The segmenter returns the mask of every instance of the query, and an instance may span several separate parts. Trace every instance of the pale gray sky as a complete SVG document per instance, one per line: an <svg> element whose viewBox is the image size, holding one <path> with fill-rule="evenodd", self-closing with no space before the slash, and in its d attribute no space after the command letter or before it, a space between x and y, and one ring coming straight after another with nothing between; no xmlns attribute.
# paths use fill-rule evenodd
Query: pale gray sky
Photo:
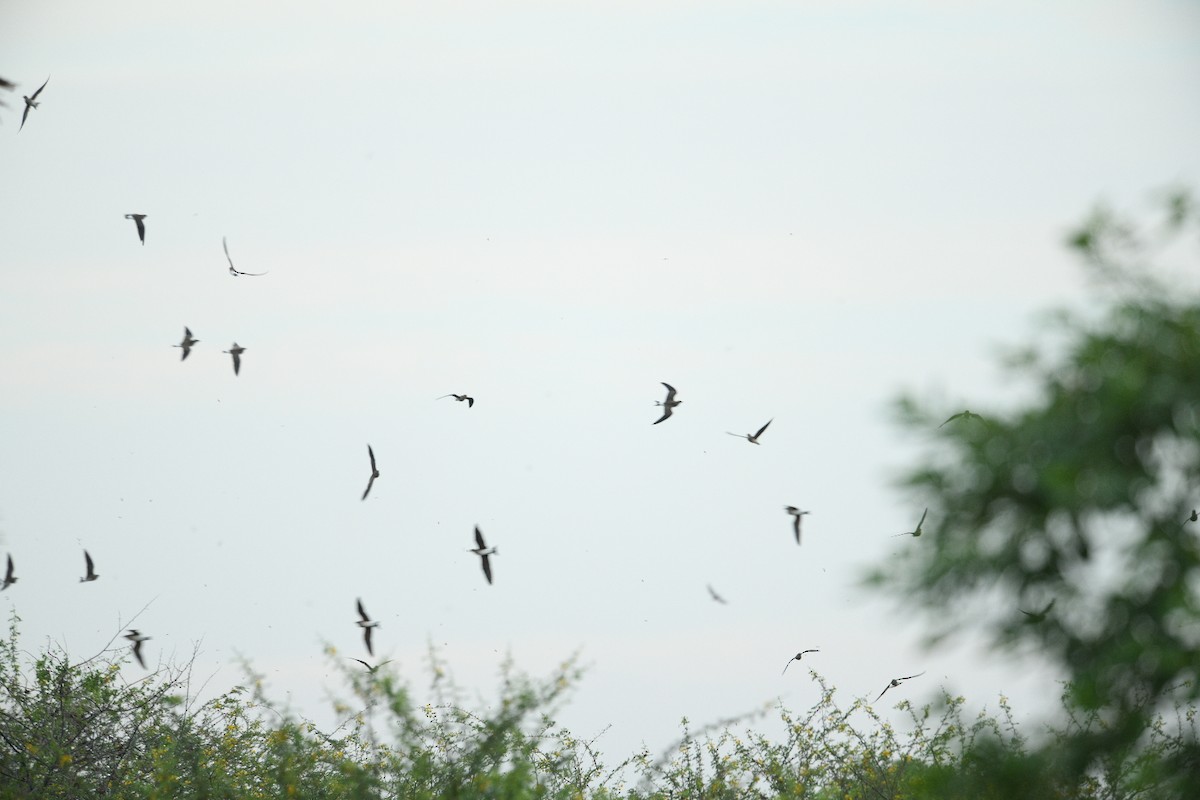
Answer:
<svg viewBox="0 0 1200 800"><path fill-rule="evenodd" d="M613 724L599 745L614 757L671 743L683 714L699 725L776 699L805 708L818 696L804 669L779 671L801 647L844 696L875 695L892 676L929 671L882 702L926 699L940 684L990 706L1004 690L1022 715L1040 713L1059 694L1050 671L985 654L974 640L926 653L912 610L853 588L863 566L925 541L888 537L913 526L924 503L890 487L923 447L889 421L888 402L904 389L950 408L985 409L1015 395L994 365L996 344L1027 341L1034 310L1087 301L1082 274L1061 240L1097 199L1140 205L1154 187L1200 178L1200 7L1190 2L950 3L834 2L360 2L50 3L8 0L0 11L0 75L19 83L0 125L0 369L0 547L13 553L21 582L0 596L0 610L16 608L27 649L52 641L89 656L138 610L150 662L202 646L197 669L219 690L239 680L238 653L268 676L268 690L325 723L327 688L339 686L320 645L363 658L354 598L381 620L376 651L423 688L425 642L433 640L465 686L491 698L501 657L539 674L578 650L590 670L563 719L585 737ZM468 550L475 523L500 550L490 588ZM652 427L666 380L684 402L671 420ZM810 509L802 548L793 543L785 504ZM22 99L50 75L41 104L18 135ZM174 348L187 324L201 341L184 364ZM238 268L270 275L232 279L220 247L225 235ZM383 473L365 503L368 441ZM94 555L101 580L81 586L83 546ZM732 438L775 418L760 447ZM246 348L240 377L222 352L235 340ZM129 212L147 213L146 246L139 246ZM473 394L476 407L435 398L450 391ZM721 607L706 596L709 582L730 601Z"/></svg>

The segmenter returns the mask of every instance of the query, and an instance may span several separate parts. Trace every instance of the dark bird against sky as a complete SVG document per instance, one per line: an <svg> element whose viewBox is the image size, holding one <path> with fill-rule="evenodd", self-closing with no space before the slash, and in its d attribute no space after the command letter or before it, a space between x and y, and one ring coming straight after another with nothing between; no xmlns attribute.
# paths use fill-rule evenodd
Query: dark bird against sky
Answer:
<svg viewBox="0 0 1200 800"><path fill-rule="evenodd" d="M490 556L498 553L498 549L494 547L489 548L486 544L483 536L478 526L475 526L474 533L476 543L476 547L469 550L481 557L481 565L489 586L493 581L490 563Z"/></svg>
<svg viewBox="0 0 1200 800"><path fill-rule="evenodd" d="M925 674L925 670L924 672L913 675L892 679L889 683L876 699L875 703L891 688L898 687L902 681L905 681Z"/></svg>
<svg viewBox="0 0 1200 800"><path fill-rule="evenodd" d="M922 535L922 526L924 521L925 521L928 510L926 507L914 531L906 532L892 536L909 536L918 537Z"/></svg>
<svg viewBox="0 0 1200 800"><path fill-rule="evenodd" d="M438 399L444 399L450 397L452 397L460 402L464 401L468 402L468 408L473 407L474 398L470 397L465 394L450 394L437 398Z"/></svg>
<svg viewBox="0 0 1200 800"><path fill-rule="evenodd" d="M679 405L682 401L675 400L676 392L675 388L668 384L662 381L662 385L666 387L668 392L664 401L656 401L655 405L663 407L664 411L661 417L652 424L658 424L672 416L674 408Z"/></svg>
<svg viewBox="0 0 1200 800"><path fill-rule="evenodd" d="M258 273L251 273L238 270L233 263L228 250L226 238L223 236L223 248L229 264L229 271L231 275L235 277L239 275L250 276L261 276L269 273L269 271Z"/></svg>
<svg viewBox="0 0 1200 800"><path fill-rule="evenodd" d="M135 657L144 670L147 668L141 650L143 642L149 640L151 637L142 634L136 629L130 629L124 637L132 642L132 650Z"/></svg>
<svg viewBox="0 0 1200 800"><path fill-rule="evenodd" d="M365 611L361 599L357 599L357 610L360 618L356 623L359 627L363 629L364 638L364 642L369 655L373 656L372 635L372 630L380 625L380 622L371 620Z"/></svg>
<svg viewBox="0 0 1200 800"><path fill-rule="evenodd" d="M235 376L240 373L241 354L245 352L245 348L238 345L235 341L231 349L223 352L232 356L233 366Z"/></svg>
<svg viewBox="0 0 1200 800"><path fill-rule="evenodd" d="M819 649L807 649L798 653L789 660L780 675L787 673L785 672L792 662L801 660L804 654L809 653L819 652Z"/></svg>
<svg viewBox="0 0 1200 800"><path fill-rule="evenodd" d="M737 434L727 431L728 434L739 438L744 438L753 444L759 444L758 439L772 422L773 418L765 424L754 434Z"/></svg>
<svg viewBox="0 0 1200 800"><path fill-rule="evenodd" d="M362 495L361 499L365 501L372 487L375 480L381 475L376 466L376 461L372 447L368 444L368 450L371 469L371 473L368 484Z"/></svg>
<svg viewBox="0 0 1200 800"><path fill-rule="evenodd" d="M177 345L172 346L182 348L181 361L186 359L190 353L191 347L199 341L193 337L192 333L189 328L185 326L185 332L181 343ZM237 370L238 358L235 355L235 374Z"/></svg>
<svg viewBox="0 0 1200 800"><path fill-rule="evenodd" d="M147 215L134 213L135 214L126 214L124 218L134 220L136 225L137 231L141 244L144 245L145 237L145 227L144 220Z"/></svg>
<svg viewBox="0 0 1200 800"><path fill-rule="evenodd" d="M31 110L37 108L40 104L35 100L48 83L49 75L45 82L30 96L24 96L25 106L20 127L18 133L22 129L26 121Z"/></svg>
<svg viewBox="0 0 1200 800"><path fill-rule="evenodd" d="M965 410L951 416L938 426L939 429L953 421L960 419L968 420L973 419L979 420L981 422L985 422L984 418L980 415L972 412L969 410Z"/></svg>
<svg viewBox="0 0 1200 800"><path fill-rule="evenodd" d="M0 592L6 589L11 585L17 582L19 579L14 576L14 562L10 553L7 558L7 570L3 581L0 585Z"/></svg>
<svg viewBox="0 0 1200 800"><path fill-rule="evenodd" d="M794 506L785 506L785 511L794 518L793 522L794 534L797 544L801 544L801 522L802 516L812 513L805 510L801 510Z"/></svg>
<svg viewBox="0 0 1200 800"><path fill-rule="evenodd" d="M93 559L85 548L84 552L86 565L86 573L84 577L80 578L80 582L86 582L95 581L99 576L94 570Z"/></svg>

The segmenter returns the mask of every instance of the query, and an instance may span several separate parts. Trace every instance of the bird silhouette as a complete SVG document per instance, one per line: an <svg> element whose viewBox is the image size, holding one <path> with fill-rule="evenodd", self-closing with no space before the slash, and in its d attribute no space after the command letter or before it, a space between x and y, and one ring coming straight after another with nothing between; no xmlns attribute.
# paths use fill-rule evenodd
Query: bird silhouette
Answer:
<svg viewBox="0 0 1200 800"><path fill-rule="evenodd" d="M720 595L719 595L711 585L707 585L707 589L712 599L717 602L721 604L727 604L727 601Z"/></svg>
<svg viewBox="0 0 1200 800"><path fill-rule="evenodd" d="M142 634L136 629L130 629L124 637L132 642L132 651L139 664L145 669L147 668L141 650L143 642L149 640L151 637Z"/></svg>
<svg viewBox="0 0 1200 800"><path fill-rule="evenodd" d="M3 581L0 585L0 591L7 589L10 585L14 584L19 580L14 575L14 565L11 553L7 557L7 570Z"/></svg>
<svg viewBox="0 0 1200 800"><path fill-rule="evenodd" d="M793 525L795 538L798 545L801 543L801 518L805 515L812 513L805 510L801 510L794 506L785 506L785 512L794 517Z"/></svg>
<svg viewBox="0 0 1200 800"><path fill-rule="evenodd" d="M898 687L902 681L905 681L925 674L925 670L921 673L904 677L892 679L889 683L876 699L875 703L891 688Z"/></svg>
<svg viewBox="0 0 1200 800"><path fill-rule="evenodd" d="M468 408L473 407L474 398L470 397L465 394L450 394L437 398L438 399L444 399L448 397L452 397L460 402L464 401L468 402Z"/></svg>
<svg viewBox="0 0 1200 800"><path fill-rule="evenodd" d="M388 659L373 666L361 659L350 657L346 657L352 660L356 661L364 666L370 674L374 674L379 668L388 663L391 663L392 659Z"/></svg>
<svg viewBox="0 0 1200 800"><path fill-rule="evenodd" d="M499 554L496 547L488 547L478 526L475 526L474 531L475 540L477 546L469 550L479 556L480 556L482 569L490 586L493 580L489 556Z"/></svg>
<svg viewBox="0 0 1200 800"><path fill-rule="evenodd" d="M758 440L759 438L771 423L773 418L765 424L754 434L744 434L746 435L732 433L727 431L728 434L739 438L744 438L753 444L760 444Z"/></svg>
<svg viewBox="0 0 1200 800"><path fill-rule="evenodd" d="M140 242L144 247L145 235L145 227L144 220L147 215L145 214L138 214L126 214L124 218L134 220L135 222Z"/></svg>
<svg viewBox="0 0 1200 800"><path fill-rule="evenodd" d="M666 387L668 392L664 401L656 401L655 405L663 407L664 411L661 417L652 424L658 424L672 416L674 408L683 402L675 400L676 392L675 388L668 384L662 381L662 385Z"/></svg>
<svg viewBox="0 0 1200 800"><path fill-rule="evenodd" d="M380 622L371 620L365 611L361 599L357 599L357 610L361 619L355 622L359 627L363 629L364 641L369 655L373 656L372 637L372 630L380 625Z"/></svg>
<svg viewBox="0 0 1200 800"><path fill-rule="evenodd" d="M922 533L922 526L927 514L928 509L926 507L914 531L893 535L894 536L908 536L919 537Z"/></svg>
<svg viewBox="0 0 1200 800"><path fill-rule="evenodd" d="M221 352L232 355L233 367L236 377L239 373L241 360L240 356L246 349L234 342L231 349Z"/></svg>
<svg viewBox="0 0 1200 800"><path fill-rule="evenodd" d="M80 582L88 582L95 581L99 576L94 570L93 559L85 548L84 552L86 565L86 573L84 577L80 578Z"/></svg>
<svg viewBox="0 0 1200 800"><path fill-rule="evenodd" d="M260 276L268 274L269 271L258 273L251 273L238 270L233 263L228 250L226 238L223 236L223 246L229 265L229 271L231 275L235 277L240 275L249 276Z"/></svg>
<svg viewBox="0 0 1200 800"><path fill-rule="evenodd" d="M785 674L787 669L792 662L801 660L803 655L807 653L819 652L819 649L807 649L797 653L785 665L781 674Z"/></svg>
<svg viewBox="0 0 1200 800"><path fill-rule="evenodd" d="M186 359L190 353L191 347L200 341L192 337L192 333L189 328L185 326L185 331L184 336L180 344L172 346L182 348L181 361ZM235 374L239 360L235 355Z"/></svg>
<svg viewBox="0 0 1200 800"><path fill-rule="evenodd" d="M1035 624L1043 622L1048 617L1049 613L1055 604L1057 598L1052 598L1050 602L1040 611L1032 612L1026 611L1022 609L1017 609L1027 617L1026 622L1030 624Z"/></svg>
<svg viewBox="0 0 1200 800"><path fill-rule="evenodd" d="M987 422L981 415L974 413L969 410L965 410L951 416L938 426L939 429L953 421L960 419L968 420L973 419L979 420L981 422Z"/></svg>
<svg viewBox="0 0 1200 800"><path fill-rule="evenodd" d="M371 474L369 481L361 499L365 501L371 489L376 478L380 477L380 473L376 466L376 461L372 447L368 444L368 450L371 467Z"/></svg>
<svg viewBox="0 0 1200 800"><path fill-rule="evenodd" d="M30 96L24 96L25 106L20 127L18 133L22 129L26 121L31 110L37 108L40 104L35 100L48 83L49 75L45 82Z"/></svg>

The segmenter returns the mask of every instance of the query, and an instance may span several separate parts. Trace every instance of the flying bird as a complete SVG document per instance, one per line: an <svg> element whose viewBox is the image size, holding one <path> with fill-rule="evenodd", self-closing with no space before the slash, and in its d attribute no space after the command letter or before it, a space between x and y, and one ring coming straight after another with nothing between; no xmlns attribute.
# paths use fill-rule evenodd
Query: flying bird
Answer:
<svg viewBox="0 0 1200 800"><path fill-rule="evenodd" d="M357 658L347 657L351 660L356 661L364 666L370 674L374 674L379 668L388 663L391 663L392 659L381 662L373 666L367 662Z"/></svg>
<svg viewBox="0 0 1200 800"><path fill-rule="evenodd" d="M30 96L23 97L26 105L24 110L20 127L18 133L23 127L31 109L37 108L40 104L35 100L48 83L49 76L44 83Z"/></svg>
<svg viewBox="0 0 1200 800"><path fill-rule="evenodd" d="M246 348L239 346L235 341L231 349L223 352L232 356L233 365L235 376L239 374L240 368L240 357Z"/></svg>
<svg viewBox="0 0 1200 800"><path fill-rule="evenodd" d="M80 582L88 582L95 581L99 576L94 570L93 559L85 548L86 575L80 579Z"/></svg>
<svg viewBox="0 0 1200 800"><path fill-rule="evenodd" d="M126 214L124 218L134 220L141 243L144 247L145 235L145 227L144 220L147 215L145 214Z"/></svg>
<svg viewBox="0 0 1200 800"><path fill-rule="evenodd" d="M712 599L717 602L723 604L727 604L727 601L723 597L719 595L711 585L707 585L707 589Z"/></svg>
<svg viewBox="0 0 1200 800"><path fill-rule="evenodd" d="M663 407L664 411L661 417L652 424L658 424L672 416L674 407L678 406L682 401L675 400L676 390L669 384L662 382L662 385L666 387L668 392L665 400L660 402L656 401L655 405Z"/></svg>
<svg viewBox="0 0 1200 800"><path fill-rule="evenodd" d="M467 401L468 403L468 408L473 407L474 398L470 397L465 394L452 394L454 393L437 398L438 399L443 399L449 397L454 397L458 402Z"/></svg>
<svg viewBox="0 0 1200 800"><path fill-rule="evenodd" d="M750 443L759 444L758 439L772 422L773 418L771 419L755 433L753 435L749 434L744 435L727 432L730 435L740 438L746 438Z"/></svg>
<svg viewBox="0 0 1200 800"><path fill-rule="evenodd" d="M790 659L785 666L781 674L785 674L787 669L792 662L801 660L804 654L815 652L819 652L819 649L807 649L798 653Z"/></svg>
<svg viewBox="0 0 1200 800"><path fill-rule="evenodd" d="M493 579L489 557L498 553L498 549L494 547L489 548L486 544L483 536L478 526L475 526L474 533L475 539L477 546L469 550L481 558L483 572L489 585L493 583Z"/></svg>
<svg viewBox="0 0 1200 800"><path fill-rule="evenodd" d="M1184 520L1183 525L1185 525L1189 522L1197 522L1200 518L1196 509L1193 509L1189 517Z"/></svg>
<svg viewBox="0 0 1200 800"><path fill-rule="evenodd" d="M921 673L915 674L915 675L892 679L889 683L876 699L875 703L891 688L898 687L902 681L905 681L925 674L925 670Z"/></svg>
<svg viewBox="0 0 1200 800"><path fill-rule="evenodd" d="M0 583L0 591L2 591L18 581L18 578L14 577L14 564L10 553L7 558L7 569L5 577L2 583Z"/></svg>
<svg viewBox="0 0 1200 800"><path fill-rule="evenodd" d="M1029 612L1022 609L1017 609L1028 618L1026 622L1030 624L1036 624L1044 621L1055 604L1057 598L1052 598L1050 602L1040 611L1033 612Z"/></svg>
<svg viewBox="0 0 1200 800"><path fill-rule="evenodd" d="M918 537L922 535L922 526L927 514L928 509L926 507L914 531L894 535L892 537L910 535L914 537Z"/></svg>
<svg viewBox="0 0 1200 800"><path fill-rule="evenodd" d="M978 420L981 422L987 422L981 415L974 413L969 410L965 410L951 416L938 426L939 429L949 423L956 420L961 419L969 420L973 418Z"/></svg>
<svg viewBox="0 0 1200 800"><path fill-rule="evenodd" d="M141 650L143 642L152 638L142 634L136 629L130 629L127 634L123 637L132 642L132 650L135 657L144 670L147 668Z"/></svg>
<svg viewBox="0 0 1200 800"><path fill-rule="evenodd" d="M229 271L231 275L235 277L239 275L250 276L261 276L269 273L268 272L254 273L244 272L236 269L229 254L226 238L223 236L223 245L226 257L229 263Z"/></svg>
<svg viewBox="0 0 1200 800"><path fill-rule="evenodd" d="M794 517L793 525L795 538L798 545L801 543L801 520L802 516L812 513L808 511L801 510L794 506L785 506L785 512Z"/></svg>
<svg viewBox="0 0 1200 800"><path fill-rule="evenodd" d="M357 610L361 618L355 623L363 629L364 641L369 654L373 657L372 638L372 630L381 624L377 621L372 621L367 614L360 599L357 599Z"/></svg>
<svg viewBox="0 0 1200 800"><path fill-rule="evenodd" d="M191 347L200 341L192 337L192 333L189 328L185 326L185 332L181 344L171 346L182 348L181 361L186 359L190 353ZM239 358L235 354L235 373L236 375Z"/></svg>
<svg viewBox="0 0 1200 800"><path fill-rule="evenodd" d="M368 444L368 450L371 467L371 475L367 486L363 494L361 499L365 501L371 489L376 478L380 477L380 473L376 466L376 461L372 447Z"/></svg>

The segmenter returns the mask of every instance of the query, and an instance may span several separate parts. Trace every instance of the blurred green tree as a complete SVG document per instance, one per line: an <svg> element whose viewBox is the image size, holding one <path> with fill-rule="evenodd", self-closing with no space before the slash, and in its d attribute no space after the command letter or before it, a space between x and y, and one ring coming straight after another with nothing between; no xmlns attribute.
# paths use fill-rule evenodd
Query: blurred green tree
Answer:
<svg viewBox="0 0 1200 800"><path fill-rule="evenodd" d="M1200 233L1200 215L1188 191L1167 193L1162 221L1140 225L1105 208L1096 209L1070 237L1070 246L1083 257L1102 302L1083 314L1056 313L1051 341L1016 354L1008 365L1036 391L1022 407L986 409L986 402L972 402L981 414L947 416L958 409L930 409L905 396L897 404L903 425L932 439L932 451L901 480L922 507L930 507L924 535L872 573L869 582L931 611L934 641L967 627L985 632L1000 650L1032 646L1066 671L1069 706L1093 720L1049 742L1027 764L1051 784L1070 787L1103 772L1106 763L1130 763L1153 734L1151 721L1166 708L1193 707L1200 692L1200 528L1195 507L1200 504L1200 307L1193 233ZM1138 766L1147 782L1170 795L1200 786L1200 747L1193 736ZM1169 264L1186 258L1190 270L1171 277ZM1009 768L1002 758L990 760L997 773Z"/></svg>

